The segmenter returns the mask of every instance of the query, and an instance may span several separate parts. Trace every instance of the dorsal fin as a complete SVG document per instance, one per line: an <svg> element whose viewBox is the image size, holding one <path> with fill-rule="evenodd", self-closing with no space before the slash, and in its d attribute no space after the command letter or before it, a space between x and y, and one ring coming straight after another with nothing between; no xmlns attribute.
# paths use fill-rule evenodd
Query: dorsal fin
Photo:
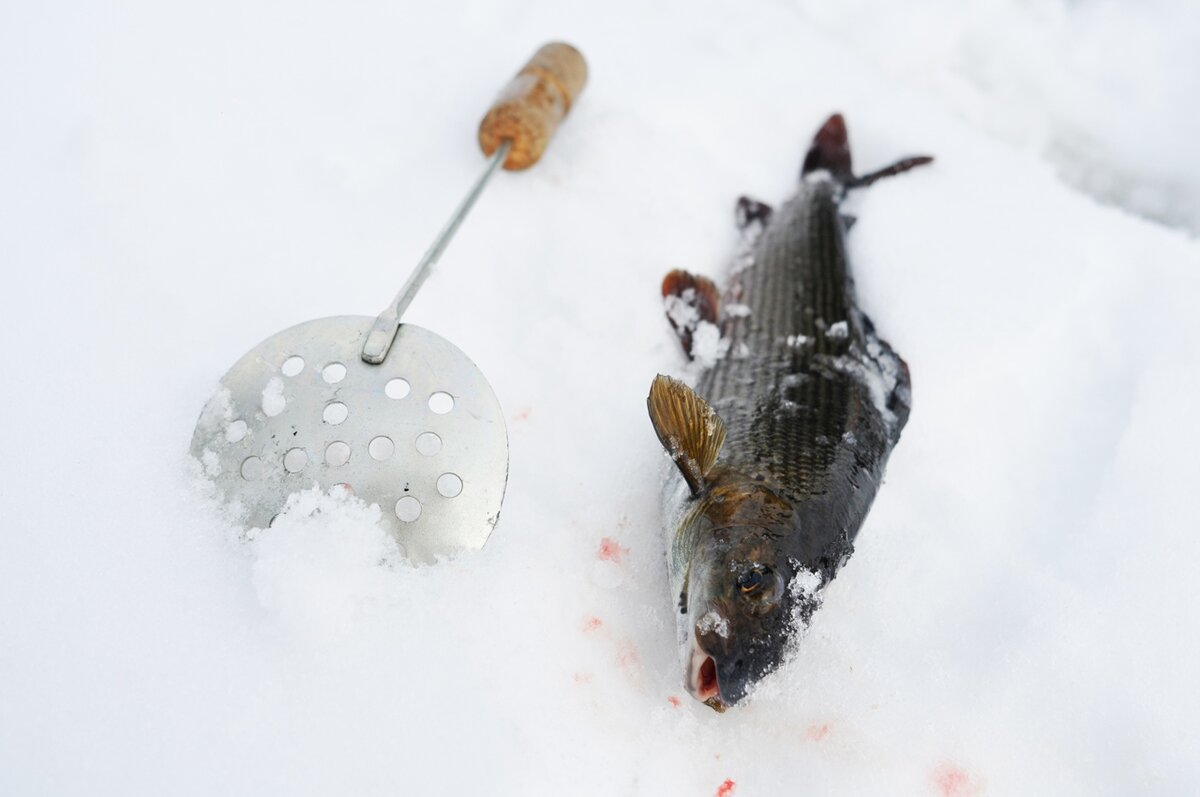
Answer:
<svg viewBox="0 0 1200 797"><path fill-rule="evenodd" d="M660 442L679 468L693 495L699 495L706 487L705 479L715 463L726 436L725 424L709 404L682 381L660 374L653 381L647 401L650 417Z"/></svg>

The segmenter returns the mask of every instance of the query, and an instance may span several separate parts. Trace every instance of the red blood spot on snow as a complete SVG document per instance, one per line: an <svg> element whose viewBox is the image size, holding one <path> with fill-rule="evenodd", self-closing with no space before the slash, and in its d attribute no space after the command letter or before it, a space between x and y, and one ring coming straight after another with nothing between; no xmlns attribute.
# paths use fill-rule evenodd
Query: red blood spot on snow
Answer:
<svg viewBox="0 0 1200 797"><path fill-rule="evenodd" d="M733 794L733 793L736 788L736 783L731 779L726 779L719 787L715 793L715 797L728 797Z"/></svg>
<svg viewBox="0 0 1200 797"><path fill-rule="evenodd" d="M593 632L599 629L603 624L602 620L598 617L593 616L586 620L583 627L584 632Z"/></svg>
<svg viewBox="0 0 1200 797"><path fill-rule="evenodd" d="M609 561L619 564L624 554L628 553L628 549L620 546L618 542L608 537L603 537L597 555L598 560Z"/></svg>
<svg viewBox="0 0 1200 797"><path fill-rule="evenodd" d="M806 731L806 738L812 741L820 741L829 733L830 727L828 723L824 723L819 725L815 724L810 726Z"/></svg>
<svg viewBox="0 0 1200 797"><path fill-rule="evenodd" d="M617 653L617 663L623 669L629 669L637 666L639 661L639 657L636 649L630 641L623 641L620 646Z"/></svg>
<svg viewBox="0 0 1200 797"><path fill-rule="evenodd" d="M966 797L980 793L979 784L972 784L969 774L964 770L947 762L936 768L933 774L933 780L940 794L944 797Z"/></svg>
<svg viewBox="0 0 1200 797"><path fill-rule="evenodd" d="M676 696L672 695L667 698L668 703L674 707L678 708L681 704L680 699Z"/></svg>

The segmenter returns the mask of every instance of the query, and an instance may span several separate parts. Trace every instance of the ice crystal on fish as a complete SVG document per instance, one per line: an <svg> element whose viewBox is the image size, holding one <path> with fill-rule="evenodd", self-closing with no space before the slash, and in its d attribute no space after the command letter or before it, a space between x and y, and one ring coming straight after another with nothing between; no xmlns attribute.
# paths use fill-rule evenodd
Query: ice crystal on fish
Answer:
<svg viewBox="0 0 1200 797"><path fill-rule="evenodd" d="M714 633L723 638L727 638L729 631L729 625L727 620L715 611L710 611L702 616L697 625L697 630L702 634Z"/></svg>
<svg viewBox="0 0 1200 797"><path fill-rule="evenodd" d="M713 323L702 321L697 324L693 333L692 354L695 361L705 368L712 366L724 356L729 348L729 341L721 336L720 329Z"/></svg>

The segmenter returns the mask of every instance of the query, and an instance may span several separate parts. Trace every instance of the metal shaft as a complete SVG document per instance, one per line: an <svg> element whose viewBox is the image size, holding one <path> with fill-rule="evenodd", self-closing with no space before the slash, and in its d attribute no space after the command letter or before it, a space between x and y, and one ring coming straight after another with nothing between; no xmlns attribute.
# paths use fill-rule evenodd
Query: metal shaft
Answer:
<svg viewBox="0 0 1200 797"><path fill-rule="evenodd" d="M401 317L411 302L495 171L505 160L511 147L511 141L505 140L495 152L482 173L426 252L407 281L393 300L378 316L364 344L361 356L364 361L370 364L380 364L387 356L399 328Z"/></svg>

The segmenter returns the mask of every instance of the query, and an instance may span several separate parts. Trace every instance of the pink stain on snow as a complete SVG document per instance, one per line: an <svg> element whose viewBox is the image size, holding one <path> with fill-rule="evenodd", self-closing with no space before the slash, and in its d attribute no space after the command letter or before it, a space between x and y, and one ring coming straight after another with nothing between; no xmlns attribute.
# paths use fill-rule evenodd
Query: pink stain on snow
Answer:
<svg viewBox="0 0 1200 797"><path fill-rule="evenodd" d="M622 557L627 554L629 549L620 546L618 542L608 537L604 537L601 541L599 549L597 554L597 558L602 561L611 561L616 564L620 564Z"/></svg>
<svg viewBox="0 0 1200 797"><path fill-rule="evenodd" d="M973 784L969 774L963 769L948 763L944 763L934 770L933 780L941 797L968 797L979 794L982 790L978 784Z"/></svg>
<svg viewBox="0 0 1200 797"><path fill-rule="evenodd" d="M592 675L589 673L580 671L574 674L574 681L578 684L587 684L592 682Z"/></svg>
<svg viewBox="0 0 1200 797"><path fill-rule="evenodd" d="M828 723L824 723L819 725L811 725L806 731L806 738L812 741L819 741L826 737L830 731L830 727Z"/></svg>
<svg viewBox="0 0 1200 797"><path fill-rule="evenodd" d="M718 788L715 794L715 797L728 797L733 794L737 784L731 779L726 779Z"/></svg>
<svg viewBox="0 0 1200 797"><path fill-rule="evenodd" d="M680 699L676 696L672 695L673 696L668 696L667 700L670 705L676 708L680 707L681 703Z"/></svg>
<svg viewBox="0 0 1200 797"><path fill-rule="evenodd" d="M603 626L603 621L598 617L592 616L586 620L583 626L583 632L594 632Z"/></svg>
<svg viewBox="0 0 1200 797"><path fill-rule="evenodd" d="M621 668L626 670L634 668L639 664L639 657L636 649L630 641L624 641L619 646L616 659L618 664Z"/></svg>

